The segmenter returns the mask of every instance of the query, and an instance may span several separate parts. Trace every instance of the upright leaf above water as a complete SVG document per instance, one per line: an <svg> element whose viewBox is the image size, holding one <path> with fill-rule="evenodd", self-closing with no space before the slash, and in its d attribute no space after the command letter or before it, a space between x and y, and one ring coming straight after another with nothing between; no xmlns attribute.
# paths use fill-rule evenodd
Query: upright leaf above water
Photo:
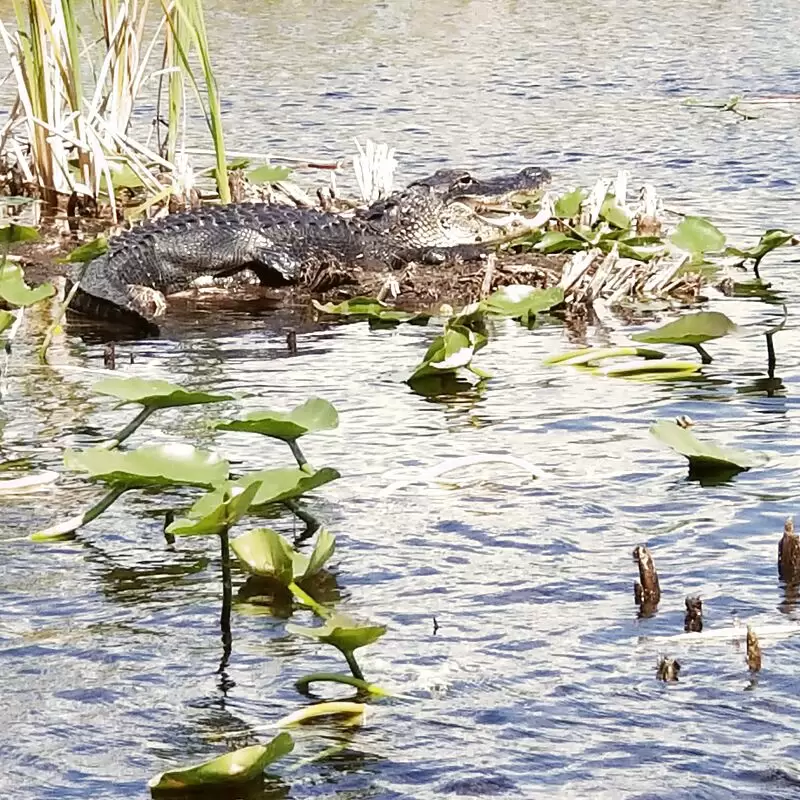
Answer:
<svg viewBox="0 0 800 800"><path fill-rule="evenodd" d="M261 778L266 767L271 763L291 752L294 746L293 738L287 732L281 732L266 745L254 745L233 751L206 762L188 767L163 772L151 779L148 785L154 798L176 793L184 794L189 791L198 791L215 789L220 790L226 785L243 784Z"/></svg>
<svg viewBox="0 0 800 800"><path fill-rule="evenodd" d="M253 507L295 499L323 485L341 477L340 473L333 468L323 467L311 473L299 469L287 468L281 468L269 469L247 474L235 480L232 484L243 487L255 481L261 483L261 487L252 502Z"/></svg>
<svg viewBox="0 0 800 800"><path fill-rule="evenodd" d="M294 441L310 432L334 429L338 426L338 414L334 406L326 400L315 397L287 412L269 410L255 411L247 414L242 419L216 422L214 427L219 430L255 433L289 442Z"/></svg>
<svg viewBox="0 0 800 800"><path fill-rule="evenodd" d="M120 405L136 404L155 409L222 402L235 399L233 395L219 395L198 391L187 390L178 385L162 380L133 377L123 378L113 377L101 380L93 385L92 391L120 399Z"/></svg>
<svg viewBox="0 0 800 800"><path fill-rule="evenodd" d="M187 485L210 487L222 482L228 477L229 463L213 453L197 449L187 444L165 444L167 445L146 446L125 452L96 448L81 451L67 450L65 454L65 465L69 469L87 472L94 479L131 488L160 487Z"/></svg>
<svg viewBox="0 0 800 800"><path fill-rule="evenodd" d="M231 543L231 547L237 557L244 564L248 571L258 576L272 578L288 587L291 582L310 577L320 571L334 551L335 539L326 529L321 530L311 556L294 551L286 540L275 531L267 528L258 528L235 538Z"/></svg>
<svg viewBox="0 0 800 800"><path fill-rule="evenodd" d="M711 358L701 346L705 342L718 338L737 331L738 327L725 315L719 312L699 312L692 314L688 314L674 321L653 330L643 332L630 336L634 340L647 343L667 343L691 346L698 350L705 363L710 363Z"/></svg>
<svg viewBox="0 0 800 800"><path fill-rule="evenodd" d="M761 236L757 245L746 249L731 247L726 248L725 254L739 257L745 260L753 260L753 265L756 276L760 281L759 267L761 260L771 251L788 243L795 244L800 243L800 238L796 235L781 229L769 229Z"/></svg>
<svg viewBox="0 0 800 800"><path fill-rule="evenodd" d="M322 627L310 628L291 624L287 626L287 630L334 646L343 652L352 652L356 649L369 645L381 637L386 631L386 626L380 625L375 625L359 621L345 614L333 614Z"/></svg>
<svg viewBox="0 0 800 800"><path fill-rule="evenodd" d="M703 475L715 472L729 472L733 474L740 471L746 471L753 467L763 465L767 459L761 454L721 447L711 442L698 440L692 432L674 422L667 420L661 420L650 426L650 432L656 439L689 460L690 474Z"/></svg>
<svg viewBox="0 0 800 800"><path fill-rule="evenodd" d="M189 509L186 517L174 520L167 528L166 533L179 536L220 535L234 525L248 510L261 486L260 482L255 481L245 487L223 485L203 496Z"/></svg>

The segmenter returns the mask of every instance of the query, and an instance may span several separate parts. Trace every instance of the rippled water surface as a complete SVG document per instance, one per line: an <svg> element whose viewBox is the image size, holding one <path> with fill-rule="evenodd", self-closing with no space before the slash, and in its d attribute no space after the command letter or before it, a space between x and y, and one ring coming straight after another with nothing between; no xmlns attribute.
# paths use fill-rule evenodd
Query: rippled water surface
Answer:
<svg viewBox="0 0 800 800"><path fill-rule="evenodd" d="M707 628L730 625L734 617L766 625L798 619L796 603L777 580L776 547L784 517L794 512L800 481L798 449L797 255L787 248L768 258L763 269L790 311L787 328L775 337L782 391L766 396L764 337L731 337L709 347L717 358L697 382L634 385L542 366L542 359L569 346L564 329L551 324L532 332L500 323L478 361L495 376L483 389L437 400L415 396L403 382L435 333L434 327L371 331L362 323L300 332L295 358L263 314L210 314L175 324L161 340L120 343L118 374L165 378L190 386L249 393L244 407L287 407L317 393L337 404L340 429L307 440L313 462L337 466L345 477L319 492L312 506L338 536L335 576L347 610L387 623L390 632L360 659L369 678L396 687L408 699L375 705L361 729L316 728L298 733L298 747L265 797L311 798L789 798L800 793L798 639L763 640L764 668L754 679L735 644L665 645L655 638L682 631L684 595L702 595ZM800 225L798 104L759 107L757 121L680 105L682 99L796 93L800 71L795 3L643 2L295 2L207 3L231 147L329 158L351 151L351 136L369 135L397 146L404 180L448 162L488 172L535 162L552 169L557 184L590 183L621 168L656 184L669 206L709 214L737 242L768 227ZM190 539L169 550L161 534L164 510L187 503L188 495L128 495L73 542L34 547L23 536L96 499L99 491L67 474L48 492L3 501L0 654L3 673L0 796L18 798L144 798L147 777L170 766L218 755L227 743L248 744L304 702L292 684L304 672L342 667L328 652L287 634L284 619L246 605L235 607L233 657L219 675L219 561L212 543ZM102 346L71 336L55 345L52 369L35 366L36 319L14 356L0 415L3 457L29 456L35 467L61 469L63 447L97 444L127 416L88 390L102 366ZM769 453L770 464L717 486L688 481L684 463L647 436L651 420L687 413L720 442ZM210 409L161 412L133 442L184 440L230 453L239 467L289 464L282 445L209 430ZM416 484L385 495L396 476L455 456L504 453L532 461L549 473L534 483L511 467L475 468L452 485ZM643 542L653 549L664 593L657 615L639 621L632 597L632 547ZM765 325L780 317L778 307L748 298L713 302L738 323ZM661 651L678 658L684 667L677 685L657 682L654 667ZM621 332L588 330L588 343L619 340Z"/></svg>

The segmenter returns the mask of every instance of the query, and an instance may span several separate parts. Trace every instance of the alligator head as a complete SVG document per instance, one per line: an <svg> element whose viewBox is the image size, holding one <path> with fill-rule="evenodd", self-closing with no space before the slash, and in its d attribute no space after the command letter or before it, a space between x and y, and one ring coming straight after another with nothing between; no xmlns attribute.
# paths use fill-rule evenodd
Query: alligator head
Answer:
<svg viewBox="0 0 800 800"><path fill-rule="evenodd" d="M477 178L467 170L447 169L439 169L432 175L412 183L409 188L424 186L430 187L446 201L451 202L457 201L476 207L499 204L509 201L515 195L524 195L531 194L550 183L552 175L546 170L538 167L530 166L511 174L502 174L487 178Z"/></svg>
<svg viewBox="0 0 800 800"><path fill-rule="evenodd" d="M479 215L478 211L490 206L507 202L515 195L533 193L551 180L550 172L537 167L528 167L512 174L505 174L483 179L474 176L466 170L440 169L430 176L413 182L403 190L398 191L357 214L395 240L416 247L446 247L498 241L507 237L509 232L505 227Z"/></svg>

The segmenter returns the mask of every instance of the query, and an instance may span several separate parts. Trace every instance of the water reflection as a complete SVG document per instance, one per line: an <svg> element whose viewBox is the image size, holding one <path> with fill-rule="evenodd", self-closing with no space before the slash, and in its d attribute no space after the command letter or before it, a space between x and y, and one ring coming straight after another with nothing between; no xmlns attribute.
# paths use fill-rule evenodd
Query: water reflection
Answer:
<svg viewBox="0 0 800 800"><path fill-rule="evenodd" d="M775 251L762 270L771 287L743 284L712 304L741 324L773 324L777 304L790 308L786 329L774 335L774 359L760 337L722 340L714 345L715 362L695 381L639 385L541 365L571 344L605 344L618 333L589 319L584 328L498 329L478 358L493 379L420 396L404 383L437 332L415 327L373 332L364 324L328 327L268 305L219 311L201 302L172 314L159 339L122 338L116 331L116 374L166 378L189 386L244 393L244 408L290 407L316 393L338 405L342 427L309 443L315 464L333 464L344 474L312 502L339 539L331 598L343 596L350 610L389 624L389 634L363 655L365 672L416 700L379 704L362 729L300 732L295 764L317 757L255 796L431 798L476 792L528 797L794 797L800 710L794 640L764 643L764 676L752 684L742 654L727 644L671 652L683 665L680 683L664 687L654 677L661 636L682 631L686 593L702 595L706 629L729 624L732 610L764 624L796 615L797 587L779 584L774 570L778 532L800 492L795 425L800 358L793 348L796 263L792 251ZM465 0L459 3L229 2L207 3L231 147L333 158L351 149L351 135L371 135L397 146L402 183L447 162L484 172L538 162L554 171L557 186L589 183L622 167L657 186L669 207L710 215L738 245L769 227L797 228L800 138L793 104L765 107L754 123L679 105L683 97L794 93L800 70L792 3L676 2L653 10L646 4ZM1 795L22 799L139 797L150 774L251 741L302 702L292 682L313 669L342 669L339 658L284 633L287 604L235 571L231 659L220 675L220 591L215 542L163 546L163 497L130 496L84 531L79 542L33 547L20 537L85 503L96 490L69 477L42 494L4 499L1 653L6 684ZM120 427L120 415L89 389L102 371L107 336L70 324L48 369L21 340L0 415L2 452L61 471L61 447L94 445ZM649 438L649 423L681 414L717 424L724 444L771 453L768 465L715 485L688 480L685 465ZM387 498L381 495L397 469L424 468L455 456L504 452L536 462L549 476L531 485L492 474L443 488L410 487ZM282 448L209 429L218 410L184 409L160 413L134 443L183 439L230 452L239 469L284 465ZM631 548L645 540L657 559L663 592L657 615L637 619L631 601ZM286 349L288 330L297 332L297 356ZM297 178L312 187L319 176L303 171ZM154 111L143 106L139 122L147 127Z"/></svg>

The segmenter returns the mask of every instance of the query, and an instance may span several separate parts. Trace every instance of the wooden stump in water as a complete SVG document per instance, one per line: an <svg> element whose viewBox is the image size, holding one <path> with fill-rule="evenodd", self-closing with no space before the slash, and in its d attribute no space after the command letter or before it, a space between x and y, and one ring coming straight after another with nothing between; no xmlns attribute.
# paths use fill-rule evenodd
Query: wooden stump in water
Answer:
<svg viewBox="0 0 800 800"><path fill-rule="evenodd" d="M666 657L662 657L658 663L657 672L657 678L665 682L674 682L678 681L679 673L681 669L681 665L677 660Z"/></svg>
<svg viewBox="0 0 800 800"><path fill-rule="evenodd" d="M698 596L686 596L685 601L686 611L684 628L685 632L701 632L703 628L702 611L702 599Z"/></svg>
<svg viewBox="0 0 800 800"><path fill-rule="evenodd" d="M787 583L800 583L800 537L794 532L793 517L788 517L784 524L784 533L779 543L778 554L778 570L780 578Z"/></svg>
<svg viewBox="0 0 800 800"><path fill-rule="evenodd" d="M642 544L633 549L633 557L638 562L639 580L634 585L634 595L636 604L640 607L641 616L649 616L656 608L660 600L660 588L658 576L653 559L647 547Z"/></svg>
<svg viewBox="0 0 800 800"><path fill-rule="evenodd" d="M762 659L758 638L752 628L748 625L747 632L747 660L748 666L751 672L757 672L761 669Z"/></svg>

